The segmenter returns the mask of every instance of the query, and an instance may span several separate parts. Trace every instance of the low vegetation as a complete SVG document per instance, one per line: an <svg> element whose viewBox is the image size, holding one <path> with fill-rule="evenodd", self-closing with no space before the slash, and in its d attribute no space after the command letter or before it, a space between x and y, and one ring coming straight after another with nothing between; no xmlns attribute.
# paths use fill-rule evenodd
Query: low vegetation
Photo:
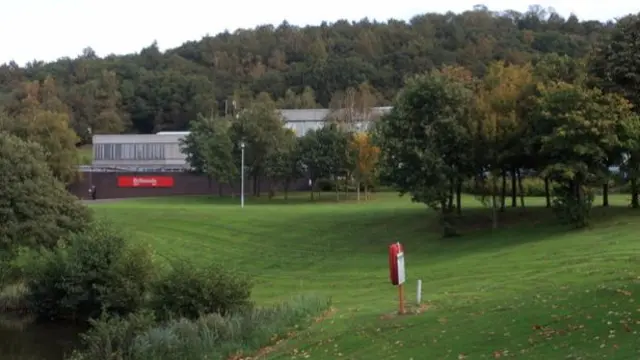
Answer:
<svg viewBox="0 0 640 360"><path fill-rule="evenodd" d="M330 301L322 297L308 296L300 296L292 299L285 303L271 306L245 310L229 314L210 313L191 320L185 318L175 319L158 326L152 312L133 314L126 318L118 318L104 319L92 322L92 329L82 336L87 349L73 355L70 360L90 359L157 360L184 359L227 359L231 357L239 359L254 355L260 348L290 336L290 332L305 327L330 308Z"/></svg>
<svg viewBox="0 0 640 360"><path fill-rule="evenodd" d="M153 246L161 262L188 261L196 266L221 263L238 274L250 276L255 284L251 296L259 306L287 301L291 293L314 293L331 298L335 311L326 320L306 330L297 330L293 337L269 350L269 359L314 358L320 359L425 358L487 358L515 356L524 359L557 358L594 359L635 357L639 322L636 297L640 290L640 269L636 260L640 245L633 234L639 231L636 211L628 206L629 195L612 195L610 207L594 206L591 228L580 230L557 224L553 212L545 207L545 197L526 198L527 208L509 208L501 215L502 227L491 231L491 212L472 196L463 195L464 209L459 229L464 236L442 240L438 219L419 205L391 194L376 193L368 203L336 203L330 194L324 194L323 201L311 203L306 194L297 194L289 199L250 199L242 210L235 199L199 198L148 199L95 205L97 215L118 224ZM407 271L406 302L413 315L397 317L397 291L388 280L387 246L394 241L402 242L406 250ZM417 279L423 279L423 302L421 307L414 305ZM154 333L158 340L166 334Z"/></svg>

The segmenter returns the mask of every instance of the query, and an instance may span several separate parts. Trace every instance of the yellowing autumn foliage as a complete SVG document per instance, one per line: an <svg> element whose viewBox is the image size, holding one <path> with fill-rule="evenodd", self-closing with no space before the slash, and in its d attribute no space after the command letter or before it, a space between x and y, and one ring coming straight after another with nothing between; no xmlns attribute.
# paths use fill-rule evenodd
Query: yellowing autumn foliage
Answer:
<svg viewBox="0 0 640 360"><path fill-rule="evenodd" d="M358 200L360 200L360 185L364 183L365 197L367 200L368 196L367 186L372 177L379 158L380 150L377 146L373 145L367 133L359 132L354 135L349 145L354 158L355 167L353 174L357 183L357 192Z"/></svg>

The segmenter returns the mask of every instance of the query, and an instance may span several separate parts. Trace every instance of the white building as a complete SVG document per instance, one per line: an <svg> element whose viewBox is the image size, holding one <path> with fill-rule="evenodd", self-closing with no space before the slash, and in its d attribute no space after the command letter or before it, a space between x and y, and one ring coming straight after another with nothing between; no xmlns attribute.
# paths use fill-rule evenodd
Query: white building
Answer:
<svg viewBox="0 0 640 360"><path fill-rule="evenodd" d="M186 155L180 151L180 140L187 135L189 131L163 131L156 134L97 135L93 135L93 168L107 168L136 169L140 171L152 169L179 170L187 168ZM283 117L286 127L294 130L297 136L303 136L312 129L319 129L331 118L345 118L345 110L333 111L329 109L282 109L278 111ZM372 121L391 110L391 107L375 107L365 114L353 113L347 114L354 122L356 129L365 130Z"/></svg>
<svg viewBox="0 0 640 360"><path fill-rule="evenodd" d="M93 135L93 167L138 168L187 168L186 155L180 151L180 141L187 133L179 133L151 134L98 135Z"/></svg>

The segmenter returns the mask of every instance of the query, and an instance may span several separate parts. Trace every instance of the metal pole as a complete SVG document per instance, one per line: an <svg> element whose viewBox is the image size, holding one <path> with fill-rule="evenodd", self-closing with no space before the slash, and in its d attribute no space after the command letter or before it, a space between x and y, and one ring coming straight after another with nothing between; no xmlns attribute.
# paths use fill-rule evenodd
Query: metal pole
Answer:
<svg viewBox="0 0 640 360"><path fill-rule="evenodd" d="M244 146L244 142L241 146L241 208L244 208L244 180L245 176L244 175Z"/></svg>

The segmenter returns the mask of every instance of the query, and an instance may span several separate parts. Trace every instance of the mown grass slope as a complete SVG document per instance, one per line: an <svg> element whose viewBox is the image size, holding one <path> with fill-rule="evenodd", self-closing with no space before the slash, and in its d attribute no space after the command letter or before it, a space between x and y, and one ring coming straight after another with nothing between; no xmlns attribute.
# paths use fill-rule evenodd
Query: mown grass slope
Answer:
<svg viewBox="0 0 640 360"><path fill-rule="evenodd" d="M473 198L465 199L465 228L472 229L459 238L441 239L431 211L396 196L378 194L376 199L361 203L310 203L305 199L262 201L249 200L244 210L228 199L222 201L214 198L179 198L136 200L95 205L96 212L154 247L160 259L182 260L202 264L217 262L256 278L254 297L261 303L271 303L301 293L313 292L332 296L336 312L328 319L278 345L267 357L274 359L484 359L516 357L535 359L637 359L640 355L640 253L640 211L627 210L624 197L611 199L618 208L594 209L596 219L593 229L574 231L547 224L552 215L544 208L507 209L504 228L495 232L481 228L489 224L488 215ZM397 291L388 281L387 246L399 240L405 245L408 282L406 287L408 303L415 302L416 279L423 279L423 313L396 317ZM542 203L541 199L526 199L529 205Z"/></svg>

